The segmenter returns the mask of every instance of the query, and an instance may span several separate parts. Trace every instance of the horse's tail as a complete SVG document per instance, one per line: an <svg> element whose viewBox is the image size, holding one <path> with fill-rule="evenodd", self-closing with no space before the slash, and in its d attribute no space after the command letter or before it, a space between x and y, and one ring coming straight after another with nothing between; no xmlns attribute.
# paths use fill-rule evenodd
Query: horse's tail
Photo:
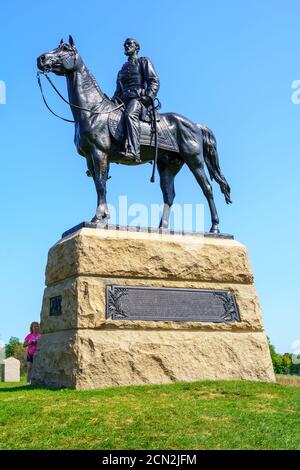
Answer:
<svg viewBox="0 0 300 470"><path fill-rule="evenodd" d="M225 200L227 204L232 203L230 196L230 187L220 169L219 162L216 139L212 131L206 126L201 124L197 124L197 127L201 130L203 139L203 149L205 162L207 166L210 177L216 181L219 185L222 192L224 194Z"/></svg>

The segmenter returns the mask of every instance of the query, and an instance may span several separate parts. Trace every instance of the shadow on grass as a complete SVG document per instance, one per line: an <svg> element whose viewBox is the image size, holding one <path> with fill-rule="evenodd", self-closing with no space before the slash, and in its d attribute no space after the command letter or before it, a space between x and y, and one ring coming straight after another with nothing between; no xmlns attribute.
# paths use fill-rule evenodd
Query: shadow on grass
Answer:
<svg viewBox="0 0 300 470"><path fill-rule="evenodd" d="M63 390L68 390L65 388L52 388L40 385L20 385L22 386L8 387L0 388L0 393L7 392L20 392L20 391L24 392L24 391L28 392L36 390L42 390L55 392Z"/></svg>

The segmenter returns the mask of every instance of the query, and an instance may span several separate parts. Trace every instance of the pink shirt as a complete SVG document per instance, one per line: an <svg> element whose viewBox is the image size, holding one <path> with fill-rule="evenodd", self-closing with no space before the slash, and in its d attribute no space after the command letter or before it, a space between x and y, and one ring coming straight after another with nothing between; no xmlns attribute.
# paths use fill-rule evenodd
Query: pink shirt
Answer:
<svg viewBox="0 0 300 470"><path fill-rule="evenodd" d="M38 340L41 336L41 334L39 333L35 335L31 333L27 335L24 342L29 343L29 342ZM29 345L28 348L28 353L29 355L33 355L36 351L37 347L37 345Z"/></svg>

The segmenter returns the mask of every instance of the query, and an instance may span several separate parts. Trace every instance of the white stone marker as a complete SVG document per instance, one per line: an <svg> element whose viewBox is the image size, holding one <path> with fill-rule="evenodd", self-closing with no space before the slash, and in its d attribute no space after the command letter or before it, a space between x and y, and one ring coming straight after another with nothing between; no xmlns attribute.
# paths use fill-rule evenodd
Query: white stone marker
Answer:
<svg viewBox="0 0 300 470"><path fill-rule="evenodd" d="M19 382L20 380L20 361L14 358L14 357L10 357L8 358L3 360L2 371L2 381L5 382Z"/></svg>

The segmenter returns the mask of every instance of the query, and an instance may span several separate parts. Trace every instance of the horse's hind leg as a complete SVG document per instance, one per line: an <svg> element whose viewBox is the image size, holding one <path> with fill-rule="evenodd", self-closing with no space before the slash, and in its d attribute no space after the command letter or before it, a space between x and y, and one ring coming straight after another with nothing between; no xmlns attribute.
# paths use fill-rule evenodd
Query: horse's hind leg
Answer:
<svg viewBox="0 0 300 470"><path fill-rule="evenodd" d="M163 194L164 206L162 216L159 227L162 228L168 228L171 208L175 197L174 180L176 175L182 167L184 162L179 159L177 159L166 153L159 157L157 164L158 171L160 176L160 186Z"/></svg>
<svg viewBox="0 0 300 470"><path fill-rule="evenodd" d="M210 210L212 226L211 225L210 233L219 233L218 225L219 223L219 219L214 200L212 187L205 173L204 160L203 153L196 154L198 155L185 156L184 160L187 164L194 175L204 194L208 202Z"/></svg>

